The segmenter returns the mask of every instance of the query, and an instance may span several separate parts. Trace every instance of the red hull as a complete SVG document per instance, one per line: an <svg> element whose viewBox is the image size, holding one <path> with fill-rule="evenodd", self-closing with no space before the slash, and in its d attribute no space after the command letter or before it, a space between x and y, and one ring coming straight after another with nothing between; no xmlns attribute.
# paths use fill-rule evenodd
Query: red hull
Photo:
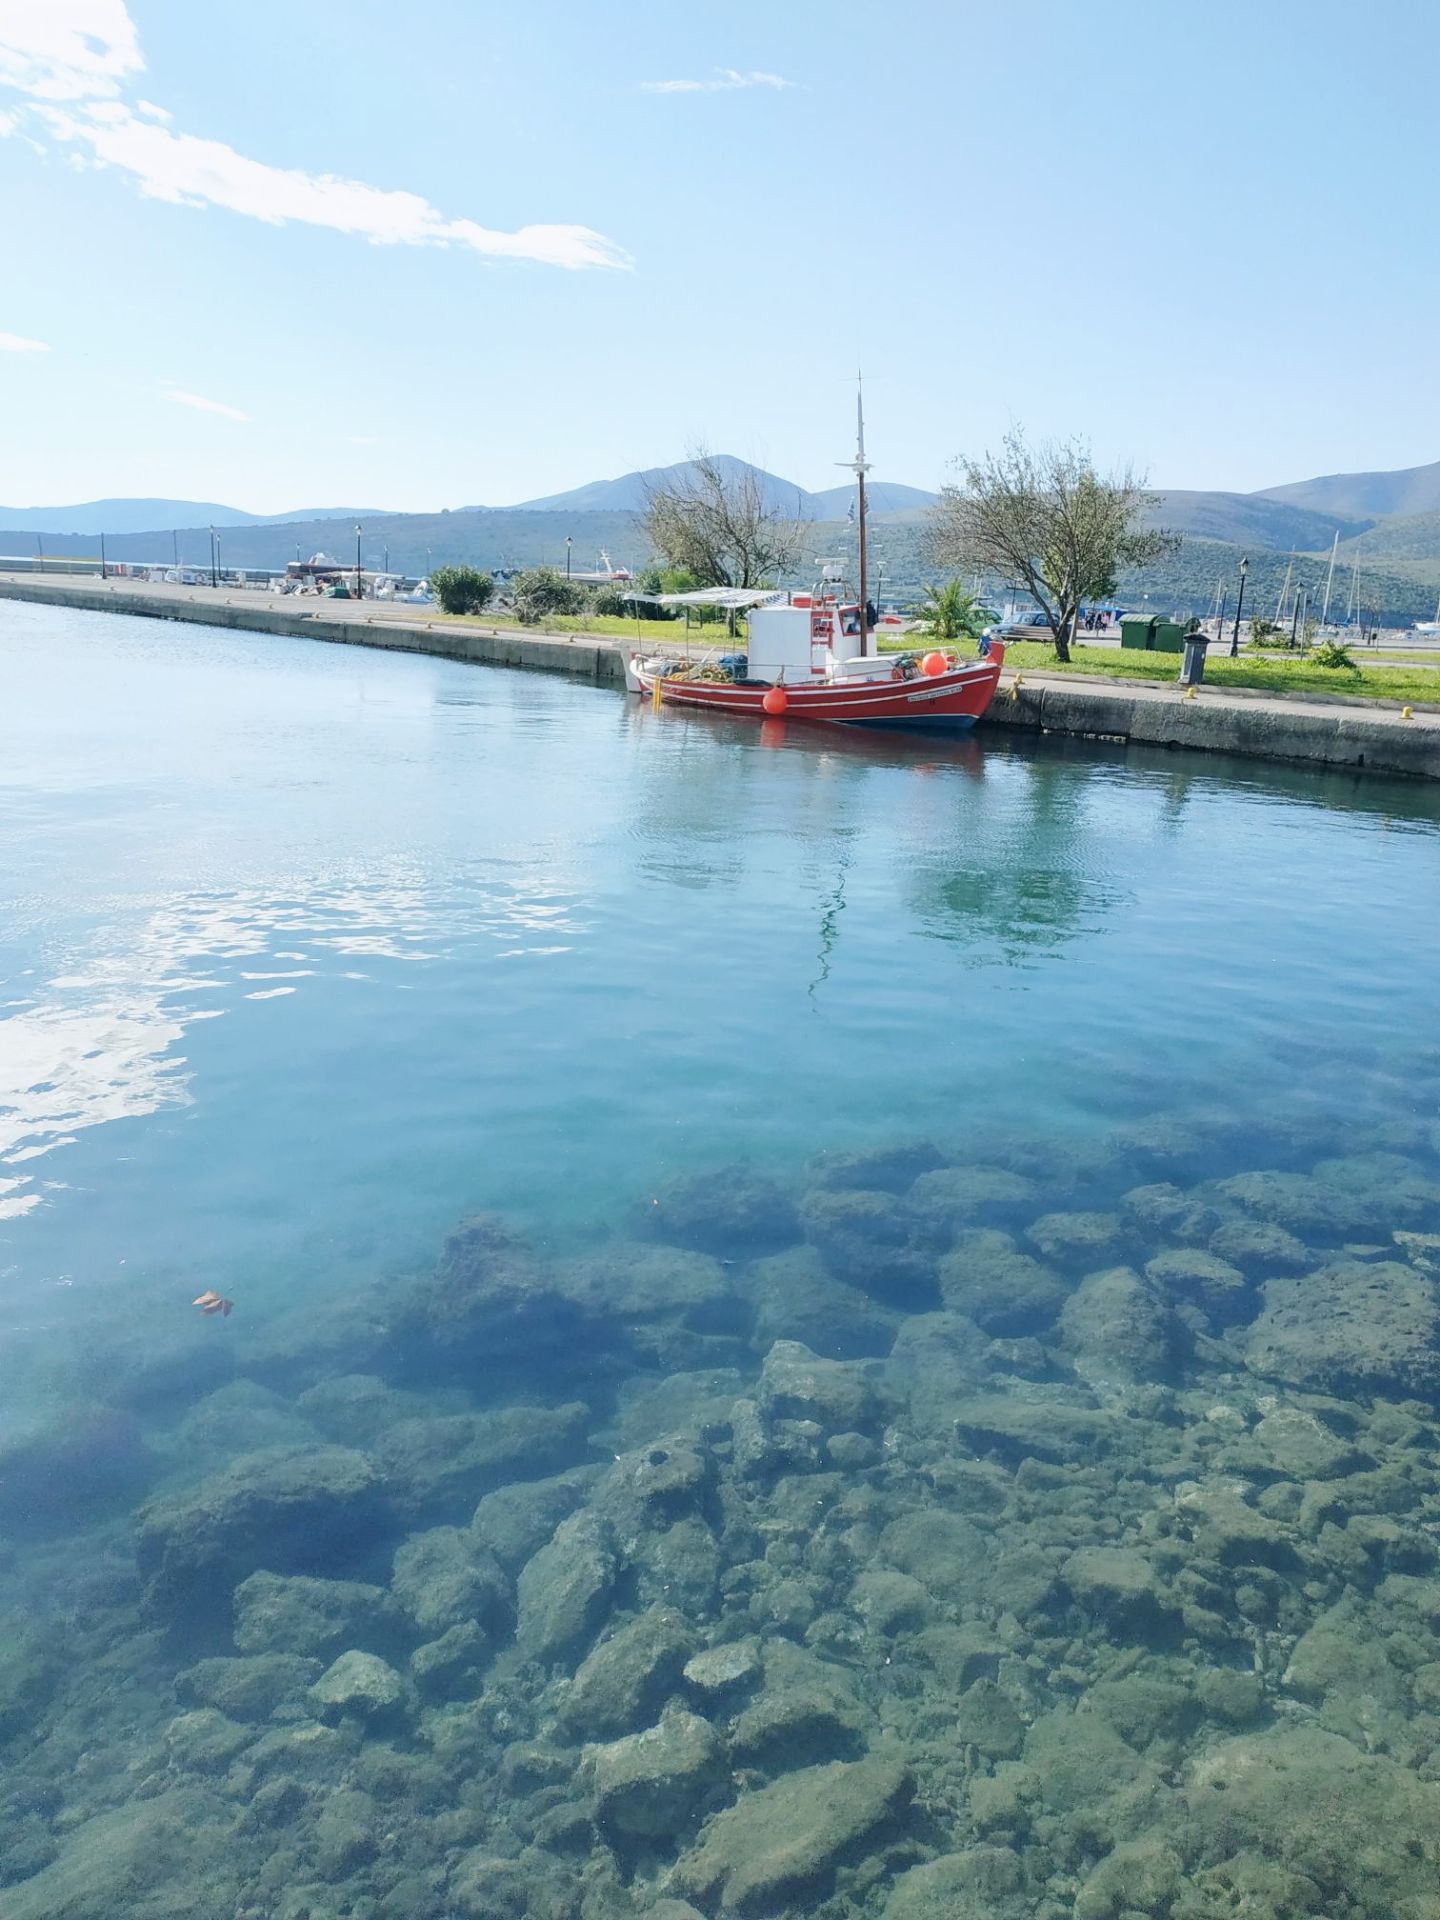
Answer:
<svg viewBox="0 0 1440 1920"><path fill-rule="evenodd" d="M738 683L660 679L660 697L664 704L737 714L761 720L774 717L845 724L957 730L970 727L986 712L999 682L1000 662L984 660L965 664L941 675L785 686L786 703L781 717L767 713L764 702L767 689ZM634 662L631 669L643 695L653 698L655 675Z"/></svg>

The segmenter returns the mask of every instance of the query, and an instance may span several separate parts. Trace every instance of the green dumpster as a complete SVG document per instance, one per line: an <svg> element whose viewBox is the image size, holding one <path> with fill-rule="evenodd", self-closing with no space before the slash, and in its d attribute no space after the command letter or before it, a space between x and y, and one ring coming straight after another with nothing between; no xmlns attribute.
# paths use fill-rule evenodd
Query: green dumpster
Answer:
<svg viewBox="0 0 1440 1920"><path fill-rule="evenodd" d="M1184 627L1177 622L1156 617L1153 624L1152 650L1176 654L1180 654L1183 649Z"/></svg>
<svg viewBox="0 0 1440 1920"><path fill-rule="evenodd" d="M1151 650L1153 643L1153 631L1159 616L1126 615L1121 618L1121 647L1130 649Z"/></svg>

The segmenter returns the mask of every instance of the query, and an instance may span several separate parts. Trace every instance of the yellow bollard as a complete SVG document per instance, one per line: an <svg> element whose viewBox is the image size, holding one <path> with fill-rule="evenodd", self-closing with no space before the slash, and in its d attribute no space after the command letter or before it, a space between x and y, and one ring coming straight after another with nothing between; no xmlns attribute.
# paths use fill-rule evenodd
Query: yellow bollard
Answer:
<svg viewBox="0 0 1440 1920"><path fill-rule="evenodd" d="M1184 700L1193 700L1196 696L1197 691L1196 686L1192 685L1186 689L1184 696Z"/></svg>
<svg viewBox="0 0 1440 1920"><path fill-rule="evenodd" d="M1407 720L1413 718L1413 710L1411 706L1407 705L1402 708L1402 719Z"/></svg>

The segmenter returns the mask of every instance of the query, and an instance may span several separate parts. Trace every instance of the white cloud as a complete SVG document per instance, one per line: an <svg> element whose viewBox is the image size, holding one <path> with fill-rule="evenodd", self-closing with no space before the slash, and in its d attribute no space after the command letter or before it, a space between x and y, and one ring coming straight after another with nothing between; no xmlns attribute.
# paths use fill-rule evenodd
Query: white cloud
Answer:
<svg viewBox="0 0 1440 1920"><path fill-rule="evenodd" d="M178 404L200 411L220 415L239 422L249 422L250 414L228 404L177 389L169 389L166 397Z"/></svg>
<svg viewBox="0 0 1440 1920"><path fill-rule="evenodd" d="M28 97L27 120L70 149L70 158L128 173L146 197L193 208L212 205L271 224L304 223L388 245L463 247L487 257L520 259L571 269L629 266L629 256L606 236L579 224L529 225L514 231L492 229L466 218L448 219L419 195L335 176L279 167L242 155L228 144L169 129L166 111L145 100L132 107L119 97L121 81L144 68L133 24L120 0L0 0L0 81Z"/></svg>
<svg viewBox="0 0 1440 1920"><path fill-rule="evenodd" d="M0 352L26 353L31 352L49 352L50 348L47 343L8 332L0 332Z"/></svg>
<svg viewBox="0 0 1440 1920"><path fill-rule="evenodd" d="M798 83L778 75L762 71L742 72L732 68L717 68L708 80L682 79L644 82L640 83L640 90L659 94L719 92L758 88L780 91L795 87Z"/></svg>

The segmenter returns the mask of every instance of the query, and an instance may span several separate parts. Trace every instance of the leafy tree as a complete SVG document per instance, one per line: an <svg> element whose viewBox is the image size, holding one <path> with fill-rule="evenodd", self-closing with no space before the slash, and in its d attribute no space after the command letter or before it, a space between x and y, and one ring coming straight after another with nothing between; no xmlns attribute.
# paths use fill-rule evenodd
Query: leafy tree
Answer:
<svg viewBox="0 0 1440 1920"><path fill-rule="evenodd" d="M1032 450L1018 429L1007 436L1000 451L961 462L962 483L946 487L929 516L927 549L934 564L952 568L978 567L1024 586L1050 618L1057 658L1067 662L1081 603L1114 598L1121 568L1143 565L1176 551L1179 536L1141 524L1152 502L1141 481L1128 468L1104 478L1095 471L1088 449L1079 441L1043 444Z"/></svg>
<svg viewBox="0 0 1440 1920"><path fill-rule="evenodd" d="M453 614L479 613L488 604L494 594L494 582L492 576L467 565L450 565L437 568L429 575L431 590L443 611Z"/></svg>
<svg viewBox="0 0 1440 1920"><path fill-rule="evenodd" d="M545 616L574 616L585 609L585 592L553 567L540 566L523 572L514 581L512 589L513 607L522 624L536 624Z"/></svg>
<svg viewBox="0 0 1440 1920"><path fill-rule="evenodd" d="M592 602L592 611L599 616L622 617L629 615L632 611L633 605L618 587L602 586L595 591Z"/></svg>
<svg viewBox="0 0 1440 1920"><path fill-rule="evenodd" d="M802 525L766 501L762 477L753 470L728 471L709 453L701 449L677 477L655 482L648 489L643 527L651 548L669 568L684 569L697 586L758 587L791 569L799 555L803 537Z"/></svg>
<svg viewBox="0 0 1440 1920"><path fill-rule="evenodd" d="M959 579L952 579L940 586L926 585L920 614L929 636L948 643L964 637L978 637L990 621L990 614L965 587Z"/></svg>

